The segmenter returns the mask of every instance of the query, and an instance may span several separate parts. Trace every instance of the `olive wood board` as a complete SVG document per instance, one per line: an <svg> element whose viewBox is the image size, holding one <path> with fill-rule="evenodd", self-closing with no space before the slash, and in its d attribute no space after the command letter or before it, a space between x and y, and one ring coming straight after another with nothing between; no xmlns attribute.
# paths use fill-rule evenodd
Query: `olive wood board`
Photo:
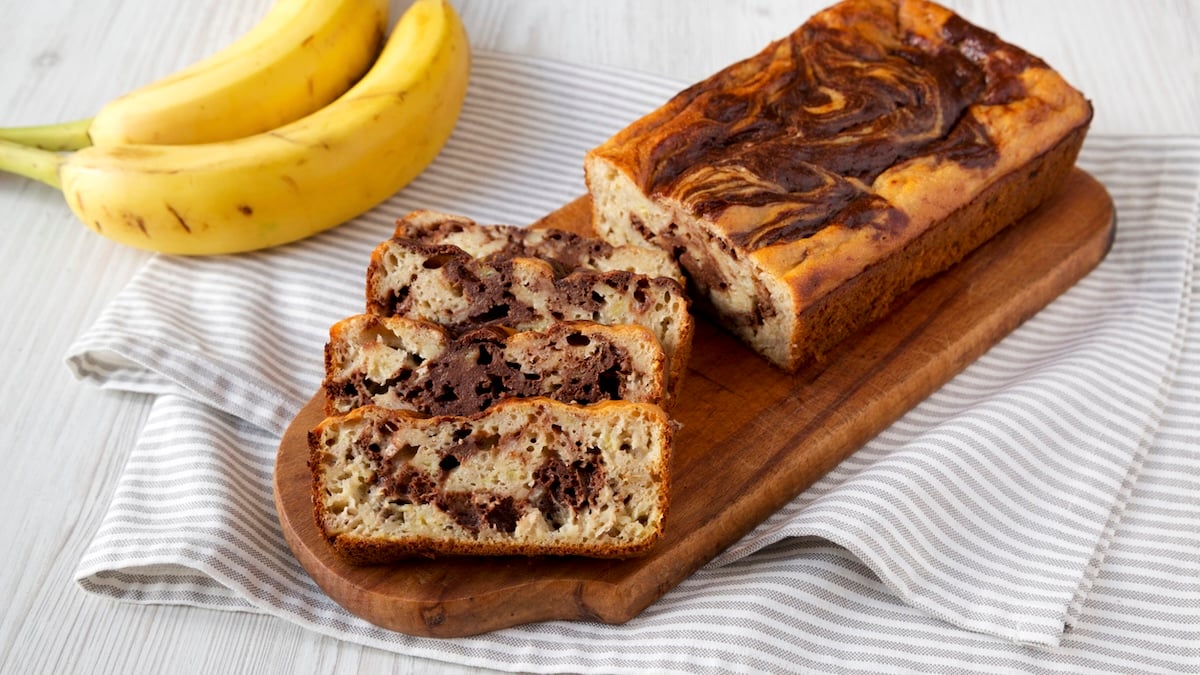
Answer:
<svg viewBox="0 0 1200 675"><path fill-rule="evenodd" d="M463 557L423 558L386 566L353 566L340 559L320 535L314 521L307 456L307 432L323 418L320 392L300 411L280 441L275 474L275 499L283 531L300 563L327 594L353 614L382 627L417 636L464 636L531 622L558 619L621 623L629 620L769 516L927 396L1094 268L1106 255L1115 233L1115 212L1106 189L1088 174L1075 168L1061 191L1037 210L999 234L958 265L910 290L888 316L847 340L825 360L790 375L774 368L719 328L698 316L689 369L673 417L681 424L672 453L671 502L662 539L647 556L621 561L567 557ZM590 232L590 205L584 196L534 224Z"/></svg>

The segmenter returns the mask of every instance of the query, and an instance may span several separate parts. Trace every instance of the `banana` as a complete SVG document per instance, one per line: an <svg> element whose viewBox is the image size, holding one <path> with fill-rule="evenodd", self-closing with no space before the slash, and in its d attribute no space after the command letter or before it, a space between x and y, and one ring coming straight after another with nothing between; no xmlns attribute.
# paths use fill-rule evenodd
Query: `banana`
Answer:
<svg viewBox="0 0 1200 675"><path fill-rule="evenodd" d="M72 150L87 146L138 143L163 144L190 144L229 140L270 130L314 112L338 97L363 75L377 55L387 27L388 0L279 0L255 27L230 46L174 74L111 101L93 118L60 124L0 129L0 139L55 150Z"/></svg>
<svg viewBox="0 0 1200 675"><path fill-rule="evenodd" d="M68 204L80 220L100 234L122 244L165 253L191 255L231 253L260 249L298 240L337 225L382 202L418 175L437 155L454 128L466 94L470 68L470 49L460 18L446 0L417 0L401 17L371 70L347 92L320 111L271 131L231 141L193 145L155 145L137 144L93 146L65 155L9 144L0 144L0 169L22 174L61 188Z"/></svg>

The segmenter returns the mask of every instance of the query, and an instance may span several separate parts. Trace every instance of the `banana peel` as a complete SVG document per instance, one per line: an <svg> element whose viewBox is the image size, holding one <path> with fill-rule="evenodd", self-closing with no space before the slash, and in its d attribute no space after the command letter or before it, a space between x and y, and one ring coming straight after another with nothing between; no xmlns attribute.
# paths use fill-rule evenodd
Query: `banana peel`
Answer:
<svg viewBox="0 0 1200 675"><path fill-rule="evenodd" d="M137 143L182 144L215 142L243 137L281 126L320 109L349 89L367 70L378 55L388 24L388 0L278 0L256 26L226 48L162 79L117 98L105 105L93 118L57 124L0 128L0 139L55 151L76 150L87 146Z"/></svg>
<svg viewBox="0 0 1200 675"><path fill-rule="evenodd" d="M439 153L456 124L467 90L470 68L470 44L459 17L447 0L418 0L400 18L371 69L342 96L312 114L269 131L229 141L186 145L121 144L89 146L66 155L0 142L0 169L24 175L61 189L70 208L83 223L101 235L125 245L169 254L208 255L258 250L302 239L347 221L387 199L421 173Z"/></svg>

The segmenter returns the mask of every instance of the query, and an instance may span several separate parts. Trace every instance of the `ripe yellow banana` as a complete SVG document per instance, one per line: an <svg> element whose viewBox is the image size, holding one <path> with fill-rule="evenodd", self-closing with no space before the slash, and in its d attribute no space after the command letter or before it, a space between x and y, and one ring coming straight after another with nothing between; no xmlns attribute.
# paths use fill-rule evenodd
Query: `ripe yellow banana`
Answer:
<svg viewBox="0 0 1200 675"><path fill-rule="evenodd" d="M71 209L85 224L104 236L127 245L167 253L191 255L228 253L259 249L297 240L337 225L379 204L418 175L436 156L454 128L466 93L470 67L469 45L459 17L446 0L418 0L402 15L374 66L352 89L324 108L298 121L261 134L227 142L193 145L128 145L92 146L64 156L11 143L0 143L0 168L60 186Z"/></svg>
<svg viewBox="0 0 1200 675"><path fill-rule="evenodd" d="M164 144L189 144L230 140L266 131L300 118L324 106L343 93L364 74L377 55L387 27L388 0L279 0L255 27L230 46L174 74L111 101L94 118L60 124L0 129L0 139L53 150L72 150L91 145L139 143Z"/></svg>

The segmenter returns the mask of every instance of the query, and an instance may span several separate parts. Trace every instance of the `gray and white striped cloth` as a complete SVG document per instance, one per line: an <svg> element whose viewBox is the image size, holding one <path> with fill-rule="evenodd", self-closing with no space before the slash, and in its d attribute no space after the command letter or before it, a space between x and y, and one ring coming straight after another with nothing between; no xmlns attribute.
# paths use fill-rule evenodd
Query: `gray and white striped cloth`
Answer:
<svg viewBox="0 0 1200 675"><path fill-rule="evenodd" d="M289 553L274 513L270 480L281 431L317 388L328 325L360 309L370 249L389 235L395 218L416 207L458 212L488 222L528 223L582 192L583 152L678 90L681 82L479 52L466 108L452 141L429 171L390 201L340 229L276 250L226 258L153 258L71 349L66 361L79 377L106 389L146 392L156 399L103 523L76 571L83 589L122 600L266 612L345 640L462 664L538 672L942 670L1200 671L1200 296L1196 295L1200 220L1200 139L1091 137L1079 161L1114 194L1120 221L1115 247L1098 269L750 534L624 626L549 621L462 639L430 640L382 630L351 615L324 596Z"/></svg>

